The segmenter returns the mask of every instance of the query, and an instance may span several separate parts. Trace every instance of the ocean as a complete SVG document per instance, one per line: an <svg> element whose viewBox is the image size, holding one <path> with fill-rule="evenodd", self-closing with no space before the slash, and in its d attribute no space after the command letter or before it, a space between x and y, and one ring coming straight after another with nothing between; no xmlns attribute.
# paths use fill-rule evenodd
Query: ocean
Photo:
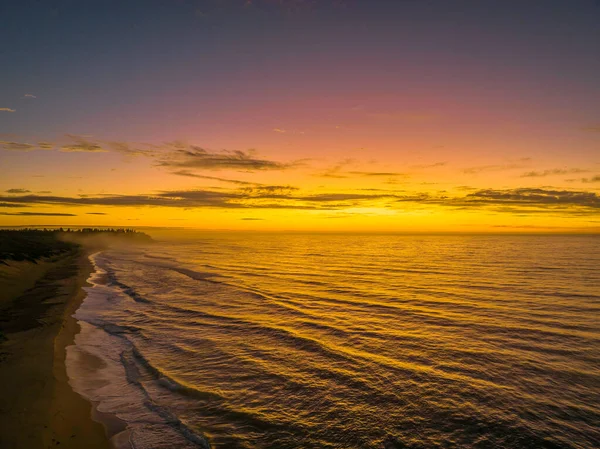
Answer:
<svg viewBox="0 0 600 449"><path fill-rule="evenodd" d="M96 404L99 410L122 419L128 428L115 437L121 448L245 448L268 449L307 448L600 448L600 238L592 236L443 235L437 236L334 234L186 233L173 231L155 235L156 242L148 246L105 250L90 257L97 270L91 277L86 299L75 315L82 327L67 355L68 375L75 390Z"/></svg>

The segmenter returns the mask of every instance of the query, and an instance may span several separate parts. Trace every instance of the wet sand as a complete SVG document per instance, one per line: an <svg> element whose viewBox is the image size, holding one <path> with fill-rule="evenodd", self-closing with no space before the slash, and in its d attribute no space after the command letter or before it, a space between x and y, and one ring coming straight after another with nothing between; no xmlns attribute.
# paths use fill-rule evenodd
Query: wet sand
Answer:
<svg viewBox="0 0 600 449"><path fill-rule="evenodd" d="M35 264L30 262L9 262L0 266L0 375L0 448L22 449L33 449L50 447L104 449L111 448L107 435L107 429L112 434L122 430L118 419L104 416L93 409L92 405L72 390L69 384L65 366L66 347L71 344L80 326L72 316L86 295L82 289L92 269L86 253L82 250L55 259ZM112 428L108 429L97 421L109 423Z"/></svg>

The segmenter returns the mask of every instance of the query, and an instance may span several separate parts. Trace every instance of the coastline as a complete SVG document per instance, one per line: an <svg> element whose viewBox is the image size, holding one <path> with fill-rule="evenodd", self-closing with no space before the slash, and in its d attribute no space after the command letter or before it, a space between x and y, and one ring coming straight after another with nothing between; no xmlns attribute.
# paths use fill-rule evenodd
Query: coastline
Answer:
<svg viewBox="0 0 600 449"><path fill-rule="evenodd" d="M80 246L77 251L45 262L11 264L1 268L0 287L7 283L11 283L11 290L18 293L11 298L4 298L0 304L1 327L3 334L0 343L0 396L3 400L0 406L0 448L27 449L54 447L74 449L84 447L92 449L111 449L107 433L111 419L96 411L92 404L75 392L69 384L65 362L67 346L71 345L80 327L73 315L86 296L83 288L94 269L88 257L93 251ZM31 279L31 271L34 267L38 275L35 281Z"/></svg>

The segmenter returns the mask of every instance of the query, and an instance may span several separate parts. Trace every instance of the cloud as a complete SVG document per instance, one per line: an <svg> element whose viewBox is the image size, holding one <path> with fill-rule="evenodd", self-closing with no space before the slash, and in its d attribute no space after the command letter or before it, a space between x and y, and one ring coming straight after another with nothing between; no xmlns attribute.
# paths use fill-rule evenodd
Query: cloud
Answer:
<svg viewBox="0 0 600 449"><path fill-rule="evenodd" d="M101 212L89 212L85 214L89 215L107 215L107 213Z"/></svg>
<svg viewBox="0 0 600 449"><path fill-rule="evenodd" d="M70 197L33 195L13 196L0 196L0 202L41 205L54 204L77 206L91 205L100 206L158 206L165 207L198 208L205 207L235 209L247 208L262 209L335 209L352 206L355 202L376 200L384 198L394 198L393 194L371 194L339 193L308 195L297 195L297 188L290 186L260 186L229 191L201 189L191 190L165 191L154 194L134 195L105 195Z"/></svg>
<svg viewBox="0 0 600 449"><path fill-rule="evenodd" d="M32 144L23 142L9 141L0 141L0 148L5 150L16 151L21 151L26 152L36 150L50 150L54 148L54 144L47 142L40 142L37 144Z"/></svg>
<svg viewBox="0 0 600 449"><path fill-rule="evenodd" d="M29 151L37 149L36 145L25 143L16 142L10 141L0 141L0 145L3 149L7 150L20 151Z"/></svg>
<svg viewBox="0 0 600 449"><path fill-rule="evenodd" d="M540 171L531 171L523 174L519 177L525 178L526 177L543 177L555 175L575 174L580 173L585 173L590 171L588 170L576 168L571 169L552 169Z"/></svg>
<svg viewBox="0 0 600 449"><path fill-rule="evenodd" d="M335 165L328 168L321 172L314 174L314 176L329 178L348 178L347 174L343 174L342 169L347 166L356 164L356 160L349 158L340 161L340 162Z"/></svg>
<svg viewBox="0 0 600 449"><path fill-rule="evenodd" d="M283 163L258 157L255 151L251 150L246 151L236 150L210 151L198 146L191 145L187 145L177 142L169 144L167 149L172 150L160 158L158 165L160 166L178 169L193 169L216 170L226 169L247 170L284 170L297 166L299 163Z"/></svg>
<svg viewBox="0 0 600 449"><path fill-rule="evenodd" d="M43 141L39 142L38 143L38 148L44 150L50 150L55 148L55 144L49 142Z"/></svg>
<svg viewBox="0 0 600 449"><path fill-rule="evenodd" d="M277 133L286 133L287 131L285 129L275 128L272 130Z"/></svg>
<svg viewBox="0 0 600 449"><path fill-rule="evenodd" d="M600 125L594 125L590 126L582 127L581 130L589 132L600 132Z"/></svg>
<svg viewBox="0 0 600 449"><path fill-rule="evenodd" d="M369 177L393 177L395 176L408 177L409 175L405 173L393 172L376 172L354 171L349 171L348 174L353 175Z"/></svg>
<svg viewBox="0 0 600 449"><path fill-rule="evenodd" d="M60 216L62 217L67 216L77 216L76 214L66 213L54 213L32 212L20 212L12 213L4 212L0 212L0 215L4 215L4 216L8 215L13 216Z"/></svg>
<svg viewBox="0 0 600 449"><path fill-rule="evenodd" d="M507 164L503 165L490 165L470 167L463 170L463 173L468 174L477 174L483 172L493 172L511 170L516 169L520 169L525 168L520 164Z"/></svg>
<svg viewBox="0 0 600 449"><path fill-rule="evenodd" d="M244 221L262 221L265 219L260 218L248 217L244 217L240 219Z"/></svg>
<svg viewBox="0 0 600 449"><path fill-rule="evenodd" d="M461 196L450 196L442 191L435 194L426 193L374 192L370 193L338 192L315 194L300 194L296 187L288 186L252 186L228 191L204 189L167 191L150 194L128 195L95 195L72 197L32 195L14 196L0 196L0 203L26 205L101 206L157 207L192 208L250 209L340 210L361 206L376 207L404 210L410 204L421 207L448 207L465 210L485 209L496 212L517 214L548 213L590 215L597 214L600 207L600 198L595 192L563 190L522 188L497 190L492 188L474 191Z"/></svg>
<svg viewBox="0 0 600 449"><path fill-rule="evenodd" d="M20 188L13 188L5 191L5 192L13 194L21 194L30 193L30 190L28 190Z"/></svg>
<svg viewBox="0 0 600 449"><path fill-rule="evenodd" d="M143 149L139 148L139 145L135 145L127 142L122 142L113 141L107 143L113 150L118 152L127 156L145 156L152 157L155 155L155 151L148 149Z"/></svg>
<svg viewBox="0 0 600 449"><path fill-rule="evenodd" d="M15 203L6 203L0 202L0 208L16 208L29 207L29 206L21 204Z"/></svg>
<svg viewBox="0 0 600 449"><path fill-rule="evenodd" d="M66 135L74 142L71 144L63 145L59 148L61 152L106 152L109 151L101 147L98 143L91 141L86 138L82 136L72 135Z"/></svg>
<svg viewBox="0 0 600 449"><path fill-rule="evenodd" d="M600 175L596 175L590 178L586 178L568 179L564 180L567 182L574 182L591 183L595 183L600 182Z"/></svg>
<svg viewBox="0 0 600 449"><path fill-rule="evenodd" d="M372 118L385 120L398 121L413 123L418 123L429 122L435 120L439 118L438 114L431 113L417 112L370 112L366 115Z"/></svg>
<svg viewBox="0 0 600 449"><path fill-rule="evenodd" d="M23 98L30 98L34 99L37 98L35 95L31 94L24 94Z"/></svg>
<svg viewBox="0 0 600 449"><path fill-rule="evenodd" d="M280 197L288 195L295 191L298 191L300 188L292 186L270 185L256 185L252 187L247 187L240 189L240 192L251 197L263 197L268 196L271 198Z"/></svg>
<svg viewBox="0 0 600 449"><path fill-rule="evenodd" d="M559 205L566 206L578 206L596 209L600 208L600 198L596 193L581 191L553 190L549 190L537 188L520 188L516 189L495 190L493 189L481 190L466 195L465 200L490 204L520 205L553 206Z"/></svg>
<svg viewBox="0 0 600 449"><path fill-rule="evenodd" d="M448 165L447 164L447 162L443 161L445 162L438 162L430 164L420 165L415 165L410 168L421 169L434 168L444 166Z"/></svg>
<svg viewBox="0 0 600 449"><path fill-rule="evenodd" d="M16 112L16 110L14 109L2 107L1 109L0 107L0 112Z"/></svg>
<svg viewBox="0 0 600 449"><path fill-rule="evenodd" d="M222 182L235 184L240 185L261 185L258 183L224 178L198 174L190 172L186 170L179 170L170 173L174 175L188 177L202 179L214 180Z"/></svg>
<svg viewBox="0 0 600 449"><path fill-rule="evenodd" d="M353 159L344 159L337 164L328 168L321 172L314 174L314 176L329 178L348 178L353 176L370 177L408 177L410 174L397 172L386 172L364 171L344 171L344 168L350 166L357 165L357 161Z"/></svg>

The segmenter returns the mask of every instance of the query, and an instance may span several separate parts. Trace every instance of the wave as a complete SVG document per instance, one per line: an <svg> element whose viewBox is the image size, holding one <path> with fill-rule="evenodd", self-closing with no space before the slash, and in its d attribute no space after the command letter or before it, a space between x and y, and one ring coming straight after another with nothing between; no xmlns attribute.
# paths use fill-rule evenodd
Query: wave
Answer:
<svg viewBox="0 0 600 449"><path fill-rule="evenodd" d="M211 449L209 442L204 436L195 432L185 423L166 407L158 405L152 398L145 388L141 379L142 377L136 365L131 359L131 355L126 352L122 352L120 358L125 369L127 380L132 384L136 385L143 393L146 399L144 405L165 420L167 424L182 434L187 439L191 442L204 449ZM145 360L134 347L130 353L139 360ZM152 366L147 363L146 366Z"/></svg>

